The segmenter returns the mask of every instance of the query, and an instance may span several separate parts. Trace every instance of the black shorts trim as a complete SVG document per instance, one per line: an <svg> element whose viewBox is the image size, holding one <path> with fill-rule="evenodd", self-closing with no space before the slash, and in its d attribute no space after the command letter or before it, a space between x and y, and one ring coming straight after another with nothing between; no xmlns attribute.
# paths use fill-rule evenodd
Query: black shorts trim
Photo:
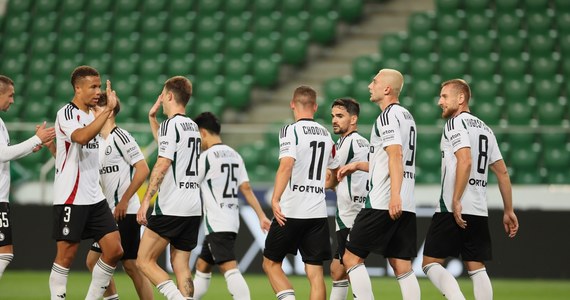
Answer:
<svg viewBox="0 0 570 300"><path fill-rule="evenodd" d="M211 265L218 265L229 261L233 261L237 260L235 254L235 245L237 233L233 232L214 232L207 235L204 240L201 252L199 257Z"/></svg>
<svg viewBox="0 0 570 300"><path fill-rule="evenodd" d="M52 236L56 241L60 241L79 242L84 239L92 239L98 241L107 234L118 230L118 226L108 205L106 199L95 204L89 205L71 205L67 204L61 205L53 205L53 211L54 221L53 225Z"/></svg>
<svg viewBox="0 0 570 300"><path fill-rule="evenodd" d="M347 238L346 249L363 259L367 257L372 252L382 255L387 258L394 258L410 260L417 255L417 250L416 243L417 238L416 217L415 213L404 211L398 220L391 220L388 210L380 210L368 208L364 208L359 213Z"/></svg>
<svg viewBox="0 0 570 300"><path fill-rule="evenodd" d="M291 254L296 255L298 249L301 254L303 262L307 264L318 265L322 265L324 260L331 260L331 250L329 237L329 231L327 218L303 219L298 219L288 218L284 226L280 226L275 219L273 220L267 237L265 242L264 257L276 262L282 262L287 254Z"/></svg>
<svg viewBox="0 0 570 300"><path fill-rule="evenodd" d="M459 257L464 261L475 261L482 262L492 260L492 246L488 223L488 217L463 214L462 217L467 222L467 226L464 230L458 226L452 213L434 213L430 226L427 232L423 255L436 258Z"/></svg>
<svg viewBox="0 0 570 300"><path fill-rule="evenodd" d="M148 223L147 228L153 231L162 237L168 239L171 245L176 249L189 252L196 247L197 243L199 230L201 225L201 216L181 217L177 216L155 215L151 215L148 219Z"/></svg>
<svg viewBox="0 0 570 300"><path fill-rule="evenodd" d="M13 245L12 223L11 219L10 206L8 202L0 202L0 247L4 246Z"/></svg>
<svg viewBox="0 0 570 300"><path fill-rule="evenodd" d="M335 259L339 259L341 264L343 264L342 258L345 252L346 248L346 241L349 234L351 228L346 228L336 231L337 247L337 248L336 252L334 256Z"/></svg>

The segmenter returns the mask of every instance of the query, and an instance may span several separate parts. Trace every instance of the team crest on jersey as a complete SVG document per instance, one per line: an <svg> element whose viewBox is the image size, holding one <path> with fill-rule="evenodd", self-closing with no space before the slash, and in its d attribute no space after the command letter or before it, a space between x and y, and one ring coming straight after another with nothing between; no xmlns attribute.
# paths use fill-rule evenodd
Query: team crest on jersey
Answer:
<svg viewBox="0 0 570 300"><path fill-rule="evenodd" d="M63 235L65 236L69 235L70 231L70 229L66 226L65 226L62 231Z"/></svg>
<svg viewBox="0 0 570 300"><path fill-rule="evenodd" d="M0 242L4 241L5 237L5 235L4 234L0 232Z"/></svg>
<svg viewBox="0 0 570 300"><path fill-rule="evenodd" d="M107 155L111 154L112 150L112 148L110 145L106 147L105 154Z"/></svg>

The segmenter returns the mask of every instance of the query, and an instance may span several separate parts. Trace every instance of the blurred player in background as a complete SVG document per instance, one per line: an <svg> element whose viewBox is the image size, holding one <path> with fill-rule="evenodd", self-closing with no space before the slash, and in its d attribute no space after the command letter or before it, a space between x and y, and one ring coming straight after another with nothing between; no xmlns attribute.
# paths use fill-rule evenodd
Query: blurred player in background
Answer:
<svg viewBox="0 0 570 300"><path fill-rule="evenodd" d="M144 300L153 299L153 291L149 281L136 266L136 259L140 241L140 226L136 220L136 215L140 206L140 201L136 192L145 181L149 173L149 168L139 147L134 138L126 131L116 125L115 120L120 110L120 103L117 98L117 103L111 116L107 120L100 133L99 155L101 186L104 194L118 224L124 253L121 259L124 269L133 282L139 298ZM86 263L91 271L100 256L101 250L98 244L94 243L88 253ZM106 300L112 300L119 299L115 285L112 279L104 295ZM102 113L107 103L106 95L102 94L94 110L95 117Z"/></svg>
<svg viewBox="0 0 570 300"><path fill-rule="evenodd" d="M8 199L10 188L10 161L23 157L33 152L39 151L42 144L50 142L54 139L55 135L54 128L46 128L45 122L41 125L37 127L36 134L25 141L11 146L7 128L2 119L0 117L0 279L8 265L14 257L12 233L12 226L10 216L10 208ZM14 83L10 78L0 74L0 111L6 112L14 102L14 96L15 92Z"/></svg>
<svg viewBox="0 0 570 300"><path fill-rule="evenodd" d="M238 267L234 249L239 226L239 208L238 189L242 193L248 203L255 211L259 219L261 229L266 232L270 229L270 222L263 211L250 186L246 168L242 159L238 152L228 146L223 144L220 136L221 126L218 119L211 113L206 112L197 116L194 120L198 126L202 137L202 151L199 161L199 172L202 198L204 206L204 219L206 231L206 235L201 253L196 263L195 290L194 296L196 300L201 299L208 289L211 278L212 266L217 265L224 276L230 293L234 299L250 299L250 290Z"/></svg>

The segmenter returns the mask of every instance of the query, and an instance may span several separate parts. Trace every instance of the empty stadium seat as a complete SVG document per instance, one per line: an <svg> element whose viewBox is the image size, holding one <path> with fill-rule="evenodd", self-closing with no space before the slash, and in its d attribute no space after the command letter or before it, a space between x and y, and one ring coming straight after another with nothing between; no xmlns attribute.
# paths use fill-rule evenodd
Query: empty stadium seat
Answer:
<svg viewBox="0 0 570 300"><path fill-rule="evenodd" d="M323 44L327 44L333 42L336 37L336 14L330 13L326 15L319 15L315 16L309 20L310 24L310 35L312 40L319 43Z"/></svg>
<svg viewBox="0 0 570 300"><path fill-rule="evenodd" d="M490 57L485 58L483 57L477 57L469 60L469 74L473 77L475 84L480 80L492 78L492 76L496 74L497 67L497 61Z"/></svg>
<svg viewBox="0 0 570 300"><path fill-rule="evenodd" d="M533 118L533 109L526 103L517 102L515 103L509 103L507 109L508 122L512 125L524 125L528 126Z"/></svg>
<svg viewBox="0 0 570 300"><path fill-rule="evenodd" d="M435 15L431 12L416 12L411 15L408 19L408 31L413 35L427 35L430 31L434 29Z"/></svg>
<svg viewBox="0 0 570 300"><path fill-rule="evenodd" d="M419 125L432 125L437 124L441 117L441 109L436 104L434 100L434 103L430 102L419 102L414 105L414 109L413 113L415 121Z"/></svg>
<svg viewBox="0 0 570 300"><path fill-rule="evenodd" d="M171 36L176 37L180 37L186 34L191 33L193 34L192 30L196 19L196 15L194 12L190 12L184 14L173 16L169 18L169 21L166 27Z"/></svg>
<svg viewBox="0 0 570 300"><path fill-rule="evenodd" d="M470 14L466 19L466 30L471 34L485 34L492 29L493 21L493 17L492 13L491 15L484 13L476 13L474 14ZM466 2L470 3L471 1Z"/></svg>
<svg viewBox="0 0 570 300"><path fill-rule="evenodd" d="M469 37L468 42L468 51L471 58L478 57L487 57L496 51L495 46L496 45L495 38L489 35L485 34L477 34Z"/></svg>
<svg viewBox="0 0 570 300"><path fill-rule="evenodd" d="M234 79L232 80L226 80L225 85L225 93L226 103L231 107L235 109L240 110L245 108L249 105L251 96L251 81Z"/></svg>
<svg viewBox="0 0 570 300"><path fill-rule="evenodd" d="M408 39L406 34L402 33L390 33L384 35L380 40L379 48L383 58L397 58L403 53L407 51L407 41Z"/></svg>
<svg viewBox="0 0 570 300"><path fill-rule="evenodd" d="M249 1L247 0L229 0L225 2L224 9L225 13L229 16L234 15L238 15L242 13L243 11L247 11L249 8Z"/></svg>
<svg viewBox="0 0 570 300"><path fill-rule="evenodd" d="M522 80L507 80L503 86L504 88L504 96L507 103L527 103L529 96L530 89L530 85Z"/></svg>
<svg viewBox="0 0 570 300"><path fill-rule="evenodd" d="M38 36L47 34L55 31L56 26L57 14L53 12L43 15L37 16L32 19L31 35Z"/></svg>
<svg viewBox="0 0 570 300"><path fill-rule="evenodd" d="M507 80L522 80L527 72L528 66L528 61L524 59L519 55L518 57L508 57L500 59L500 70L503 77Z"/></svg>
<svg viewBox="0 0 570 300"><path fill-rule="evenodd" d="M324 90L325 98L329 100L350 96L352 89L352 78L347 78L335 77L337 78L332 78L325 81L324 86Z"/></svg>
<svg viewBox="0 0 570 300"><path fill-rule="evenodd" d="M436 63L433 59L420 57L413 60L410 64L411 74L415 80L427 80L431 78L435 74L436 70Z"/></svg>
<svg viewBox="0 0 570 300"><path fill-rule="evenodd" d="M411 36L409 43L409 51L411 56L415 58L425 58L429 56L434 50L435 41L427 36L420 35L418 36Z"/></svg>
<svg viewBox="0 0 570 300"><path fill-rule="evenodd" d="M555 125L560 126L563 120L565 112L561 109L559 105L551 102L544 103L540 103L537 108L538 108L538 118L539 124L544 125Z"/></svg>
<svg viewBox="0 0 570 300"><path fill-rule="evenodd" d="M271 59L260 59L254 61L253 72L255 83L260 86L265 87L271 87L275 85L278 81L279 69L279 64L275 61Z"/></svg>
<svg viewBox="0 0 570 300"><path fill-rule="evenodd" d="M499 93L500 86L489 77L488 78L475 81L471 86L472 90L472 96L476 101L478 103L496 103L497 98Z"/></svg>
<svg viewBox="0 0 570 300"><path fill-rule="evenodd" d="M337 10L339 14L340 19L347 22L353 23L357 21L361 18L364 7L364 0L337 0Z"/></svg>
<svg viewBox="0 0 570 300"><path fill-rule="evenodd" d="M465 74L466 69L466 65L464 61L458 58L450 57L440 60L439 67L439 72L443 80L447 80L457 78L462 78Z"/></svg>
<svg viewBox="0 0 570 300"><path fill-rule="evenodd" d="M470 15L474 13L480 13L491 7L491 3L490 5L491 0L469 0L471 1L466 1L464 4L464 8L466 12Z"/></svg>
<svg viewBox="0 0 570 300"><path fill-rule="evenodd" d="M284 63L296 65L300 65L304 63L306 59L308 48L308 37L303 38L301 34L299 37L293 36L286 37L282 40L281 47L281 51Z"/></svg>
<svg viewBox="0 0 570 300"><path fill-rule="evenodd" d="M462 11L458 11L446 13L438 13L436 19L436 27L440 35L441 34L455 34L463 29L464 15Z"/></svg>
<svg viewBox="0 0 570 300"><path fill-rule="evenodd" d="M222 10L222 1L220 0L199 0L198 3L198 10L201 14L208 15L213 14L217 12Z"/></svg>

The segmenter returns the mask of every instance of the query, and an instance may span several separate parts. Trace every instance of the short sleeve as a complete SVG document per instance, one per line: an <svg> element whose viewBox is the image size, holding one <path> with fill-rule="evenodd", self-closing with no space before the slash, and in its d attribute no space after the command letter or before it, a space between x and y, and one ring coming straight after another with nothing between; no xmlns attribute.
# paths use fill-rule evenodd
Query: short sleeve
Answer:
<svg viewBox="0 0 570 300"><path fill-rule="evenodd" d="M502 159L503 159L502 155L498 146L498 144L494 135L491 135L492 141L490 148L489 164L492 164Z"/></svg>
<svg viewBox="0 0 570 300"><path fill-rule="evenodd" d="M391 145L402 145L401 131L399 126L399 122L393 110L385 110L382 114L380 120L380 125L379 130L382 143L382 147L385 148Z"/></svg>
<svg viewBox="0 0 570 300"><path fill-rule="evenodd" d="M59 111L58 124L59 122L59 128L69 140L71 140L71 136L74 131L80 128L83 128L83 125L79 121L78 110L71 106L67 106L67 107Z"/></svg>
<svg viewBox="0 0 570 300"><path fill-rule="evenodd" d="M457 118L454 118L447 121L444 130L444 136L449 142L452 147L454 153L458 151L459 149L467 147L471 147L469 134L465 125L462 120Z"/></svg>
<svg viewBox="0 0 570 300"><path fill-rule="evenodd" d="M238 154L239 164L239 171L237 175L238 186L239 186L245 182L249 182L249 179L246 167L242 158Z"/></svg>
<svg viewBox="0 0 570 300"><path fill-rule="evenodd" d="M279 141L280 150L279 155L279 159L286 157L291 157L296 159L296 142L294 126L292 125L287 125L282 128L280 132Z"/></svg>
<svg viewBox="0 0 570 300"><path fill-rule="evenodd" d="M338 158L337 148L333 141L331 139L330 142L332 145L328 163L327 168L331 169L335 169L339 167L341 163L341 161L339 157Z"/></svg>
<svg viewBox="0 0 570 300"><path fill-rule="evenodd" d="M133 137L127 132L122 130L115 130L115 136L114 141L116 146L122 154L126 162L131 166L144 159L144 157L140 148Z"/></svg>
<svg viewBox="0 0 570 300"><path fill-rule="evenodd" d="M176 150L176 142L175 123L170 119L162 122L159 127L158 142L158 155L165 158L172 160L174 159L174 154Z"/></svg>
<svg viewBox="0 0 570 300"><path fill-rule="evenodd" d="M206 150L199 155L198 162L198 175L197 182L201 183L205 180L208 170L209 172L208 153L210 152Z"/></svg>

